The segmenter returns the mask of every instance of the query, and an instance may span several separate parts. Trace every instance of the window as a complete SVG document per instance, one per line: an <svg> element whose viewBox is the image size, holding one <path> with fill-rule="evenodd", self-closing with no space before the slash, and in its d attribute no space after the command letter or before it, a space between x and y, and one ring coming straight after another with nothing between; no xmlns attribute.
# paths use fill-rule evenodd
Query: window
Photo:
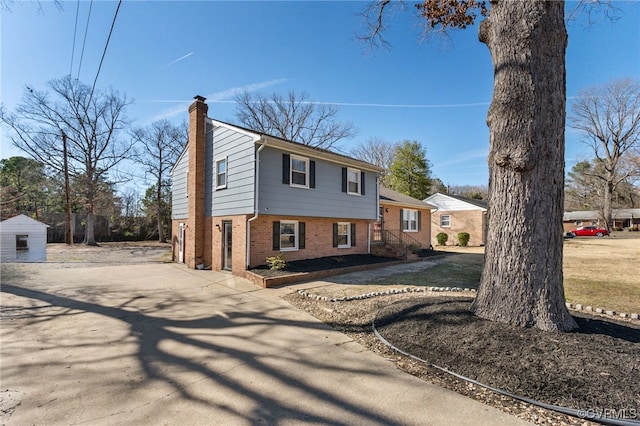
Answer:
<svg viewBox="0 0 640 426"><path fill-rule="evenodd" d="M28 250L28 235L16 235L16 250Z"/></svg>
<svg viewBox="0 0 640 426"><path fill-rule="evenodd" d="M279 249L282 251L294 251L298 249L298 221L280 221L280 240Z"/></svg>
<svg viewBox="0 0 640 426"><path fill-rule="evenodd" d="M451 225L450 215L441 215L440 218L440 226L443 227L450 227Z"/></svg>
<svg viewBox="0 0 640 426"><path fill-rule="evenodd" d="M350 238L351 230L350 232L351 224L349 223L341 223L343 222L337 224L337 248L347 248L351 247L351 243Z"/></svg>
<svg viewBox="0 0 640 426"><path fill-rule="evenodd" d="M290 182L291 186L295 186L307 188L309 187L308 177L309 165L309 160L306 158L291 155L291 175Z"/></svg>
<svg viewBox="0 0 640 426"><path fill-rule="evenodd" d="M356 169L348 168L347 175L347 194L355 194L360 195L360 171Z"/></svg>
<svg viewBox="0 0 640 426"><path fill-rule="evenodd" d="M223 158L216 161L216 189L221 189L226 188L227 182L227 158Z"/></svg>
<svg viewBox="0 0 640 426"><path fill-rule="evenodd" d="M418 210L402 209L402 230L409 232L418 232Z"/></svg>
<svg viewBox="0 0 640 426"><path fill-rule="evenodd" d="M348 248L356 246L356 223L340 222L337 223L333 223L333 247L338 248Z"/></svg>

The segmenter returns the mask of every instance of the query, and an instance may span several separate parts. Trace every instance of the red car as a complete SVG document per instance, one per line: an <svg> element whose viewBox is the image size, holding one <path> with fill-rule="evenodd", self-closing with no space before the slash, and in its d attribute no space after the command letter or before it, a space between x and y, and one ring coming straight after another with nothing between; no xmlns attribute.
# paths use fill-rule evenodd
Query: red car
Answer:
<svg viewBox="0 0 640 426"><path fill-rule="evenodd" d="M609 235L607 229L595 226L581 226L569 232L568 235L572 237L581 236L595 236L600 237Z"/></svg>

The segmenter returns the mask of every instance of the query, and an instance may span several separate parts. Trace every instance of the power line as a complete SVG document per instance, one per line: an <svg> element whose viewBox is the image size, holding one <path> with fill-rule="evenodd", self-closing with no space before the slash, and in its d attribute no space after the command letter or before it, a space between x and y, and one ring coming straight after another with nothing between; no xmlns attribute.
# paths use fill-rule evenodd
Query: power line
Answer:
<svg viewBox="0 0 640 426"><path fill-rule="evenodd" d="M74 58L75 48L77 29L79 10L80 0L77 0L76 15L75 19L74 32L73 39L71 56L71 60L69 76L73 75L72 74L72 71Z"/></svg>
<svg viewBox="0 0 640 426"><path fill-rule="evenodd" d="M79 64L78 71L76 79L79 79L80 72L82 64L86 41L91 13L92 8L93 0L91 0L89 8L85 30L84 38L81 52Z"/></svg>
<svg viewBox="0 0 640 426"><path fill-rule="evenodd" d="M98 77L101 70L102 64L106 54L109 43L115 24L119 9L123 0L119 0L114 16L111 26L109 34L106 42L96 75L93 84L90 94L89 98L89 102L91 101Z"/></svg>

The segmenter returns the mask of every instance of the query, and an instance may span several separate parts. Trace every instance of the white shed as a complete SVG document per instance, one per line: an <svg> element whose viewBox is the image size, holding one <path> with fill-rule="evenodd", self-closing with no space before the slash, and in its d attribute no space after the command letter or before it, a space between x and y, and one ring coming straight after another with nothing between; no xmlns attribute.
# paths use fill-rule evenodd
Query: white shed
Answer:
<svg viewBox="0 0 640 426"><path fill-rule="evenodd" d="M19 215L0 222L0 261L5 262L42 262L46 261L47 232L48 225L23 215Z"/></svg>

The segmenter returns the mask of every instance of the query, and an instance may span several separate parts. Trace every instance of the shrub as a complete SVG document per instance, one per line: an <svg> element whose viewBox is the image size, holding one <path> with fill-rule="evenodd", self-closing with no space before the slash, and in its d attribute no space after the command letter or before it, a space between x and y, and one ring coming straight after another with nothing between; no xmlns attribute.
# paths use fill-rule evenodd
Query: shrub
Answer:
<svg viewBox="0 0 640 426"><path fill-rule="evenodd" d="M417 255L421 248L419 244L415 243L412 243L408 245L408 249L413 253Z"/></svg>
<svg viewBox="0 0 640 426"><path fill-rule="evenodd" d="M282 254L279 254L279 255L266 258L266 263L272 271L283 270L286 266L286 262Z"/></svg>
<svg viewBox="0 0 640 426"><path fill-rule="evenodd" d="M448 235L445 233L441 233L443 232L436 234L437 243L442 246L446 245L446 243L448 239Z"/></svg>
<svg viewBox="0 0 640 426"><path fill-rule="evenodd" d="M459 232L457 236L459 245L463 247L466 247L468 244L470 238L470 234L466 232Z"/></svg>

